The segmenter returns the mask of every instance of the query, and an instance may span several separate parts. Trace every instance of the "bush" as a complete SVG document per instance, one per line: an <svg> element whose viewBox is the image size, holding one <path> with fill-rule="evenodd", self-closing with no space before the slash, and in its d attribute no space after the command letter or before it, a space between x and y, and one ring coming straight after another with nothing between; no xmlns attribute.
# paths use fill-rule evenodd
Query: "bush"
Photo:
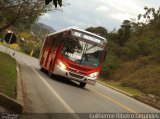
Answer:
<svg viewBox="0 0 160 119"><path fill-rule="evenodd" d="M139 55L139 48L136 42L132 40L128 42L127 42L125 46L125 47L122 48L123 54L122 56L126 59L128 59L128 60L137 58Z"/></svg>
<svg viewBox="0 0 160 119"><path fill-rule="evenodd" d="M131 60L138 58L140 56L152 56L159 57L160 55L160 40L158 39L151 39L143 37L143 38L133 40L133 39L127 42L124 47L121 47L117 48L119 52L118 55L116 52L117 57L118 56L122 58L120 59Z"/></svg>
<svg viewBox="0 0 160 119"><path fill-rule="evenodd" d="M40 45L34 46L34 44L32 43L21 43L19 44L21 48L21 51L29 55L30 55L33 49L33 53L32 56L38 58L40 53L41 48Z"/></svg>
<svg viewBox="0 0 160 119"><path fill-rule="evenodd" d="M152 48L151 50L152 45L152 41L150 39L146 38L147 39L143 39L139 40L137 44L138 44L139 52L140 55L145 55L146 56L150 55L152 51L151 52Z"/></svg>
<svg viewBox="0 0 160 119"><path fill-rule="evenodd" d="M118 67L118 61L117 63L118 59L117 58L112 52L108 51L108 53L106 57L106 59L102 68L102 70L100 74L100 76L104 78L108 78L109 76L113 74L114 70Z"/></svg>
<svg viewBox="0 0 160 119"><path fill-rule="evenodd" d="M160 37L159 39L155 39L153 42L152 47L152 55L156 57L155 58L159 60L160 58Z"/></svg>
<svg viewBox="0 0 160 119"><path fill-rule="evenodd" d="M34 48L33 57L34 57L38 58L40 54L41 47L39 46L38 46Z"/></svg>
<svg viewBox="0 0 160 119"><path fill-rule="evenodd" d="M153 94L159 96L160 96L160 85L159 87L160 81L159 79L160 75L160 71L159 66L158 66L154 64L149 64L142 67L139 67L137 70L132 73L129 74L124 77L123 78L121 81L121 85L127 87L132 87L140 90L145 93L149 94Z"/></svg>
<svg viewBox="0 0 160 119"><path fill-rule="evenodd" d="M32 43L20 43L19 46L20 44L20 48L22 51L23 52L30 55L31 52L34 46Z"/></svg>

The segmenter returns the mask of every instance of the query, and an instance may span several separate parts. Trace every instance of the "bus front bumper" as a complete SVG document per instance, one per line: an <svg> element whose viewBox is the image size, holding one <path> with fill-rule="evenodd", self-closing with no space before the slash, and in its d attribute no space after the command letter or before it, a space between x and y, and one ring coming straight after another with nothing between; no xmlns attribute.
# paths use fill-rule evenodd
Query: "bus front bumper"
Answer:
<svg viewBox="0 0 160 119"><path fill-rule="evenodd" d="M95 85L96 83L96 79L98 78L94 78L87 76L85 76L81 74L75 73L77 72L73 72L60 68L60 66L56 64L55 65L55 66L53 74L54 74L65 77L69 79L74 80L80 82L87 83L88 84Z"/></svg>

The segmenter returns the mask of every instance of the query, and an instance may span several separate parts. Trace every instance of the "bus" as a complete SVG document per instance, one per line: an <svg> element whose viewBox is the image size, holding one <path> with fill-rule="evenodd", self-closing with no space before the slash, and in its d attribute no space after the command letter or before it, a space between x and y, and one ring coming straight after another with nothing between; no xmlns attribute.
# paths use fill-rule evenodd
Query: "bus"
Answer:
<svg viewBox="0 0 160 119"><path fill-rule="evenodd" d="M49 34L46 38L43 44L40 55L39 64L40 64L40 68L42 71L47 70L48 73L50 77L53 77L53 75L57 75L68 78L68 79L78 81L80 85L79 86L83 88L84 87L88 84L95 85L96 83L96 79L98 78L100 70L101 70L106 56L106 50L107 40L104 38L100 36L78 28L74 27L70 27L63 30Z"/></svg>

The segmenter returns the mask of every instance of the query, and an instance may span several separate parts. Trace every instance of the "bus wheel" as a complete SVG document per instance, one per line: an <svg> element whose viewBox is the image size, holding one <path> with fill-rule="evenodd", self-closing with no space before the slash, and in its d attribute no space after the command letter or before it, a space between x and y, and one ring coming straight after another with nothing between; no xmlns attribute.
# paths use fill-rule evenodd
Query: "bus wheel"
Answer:
<svg viewBox="0 0 160 119"><path fill-rule="evenodd" d="M53 73L49 71L48 70L48 74L50 78L53 78Z"/></svg>
<svg viewBox="0 0 160 119"><path fill-rule="evenodd" d="M86 86L86 83L80 82L80 87L83 88Z"/></svg>
<svg viewBox="0 0 160 119"><path fill-rule="evenodd" d="M43 73L45 70L41 65L40 69Z"/></svg>

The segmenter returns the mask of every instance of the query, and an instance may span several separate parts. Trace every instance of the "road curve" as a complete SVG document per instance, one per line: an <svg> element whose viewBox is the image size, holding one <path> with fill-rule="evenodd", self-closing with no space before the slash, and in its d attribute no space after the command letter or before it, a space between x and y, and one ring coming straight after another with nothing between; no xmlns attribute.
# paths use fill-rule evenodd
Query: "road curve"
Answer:
<svg viewBox="0 0 160 119"><path fill-rule="evenodd" d="M5 50L7 48L1 45L0 46L0 50L8 53L12 55L13 52L15 52L15 56L14 56L18 62L20 67L20 72L23 84L24 96L24 112L29 113L73 113L71 114L78 113L160 113L160 111L125 95L118 92L102 85L97 83L95 86L90 85L86 85L85 89L79 88L79 87L77 82L71 81L61 77L54 77L53 79L49 78L49 76L43 72L42 73L39 69L38 61L37 59L10 49ZM73 116L77 117L77 115Z"/></svg>

